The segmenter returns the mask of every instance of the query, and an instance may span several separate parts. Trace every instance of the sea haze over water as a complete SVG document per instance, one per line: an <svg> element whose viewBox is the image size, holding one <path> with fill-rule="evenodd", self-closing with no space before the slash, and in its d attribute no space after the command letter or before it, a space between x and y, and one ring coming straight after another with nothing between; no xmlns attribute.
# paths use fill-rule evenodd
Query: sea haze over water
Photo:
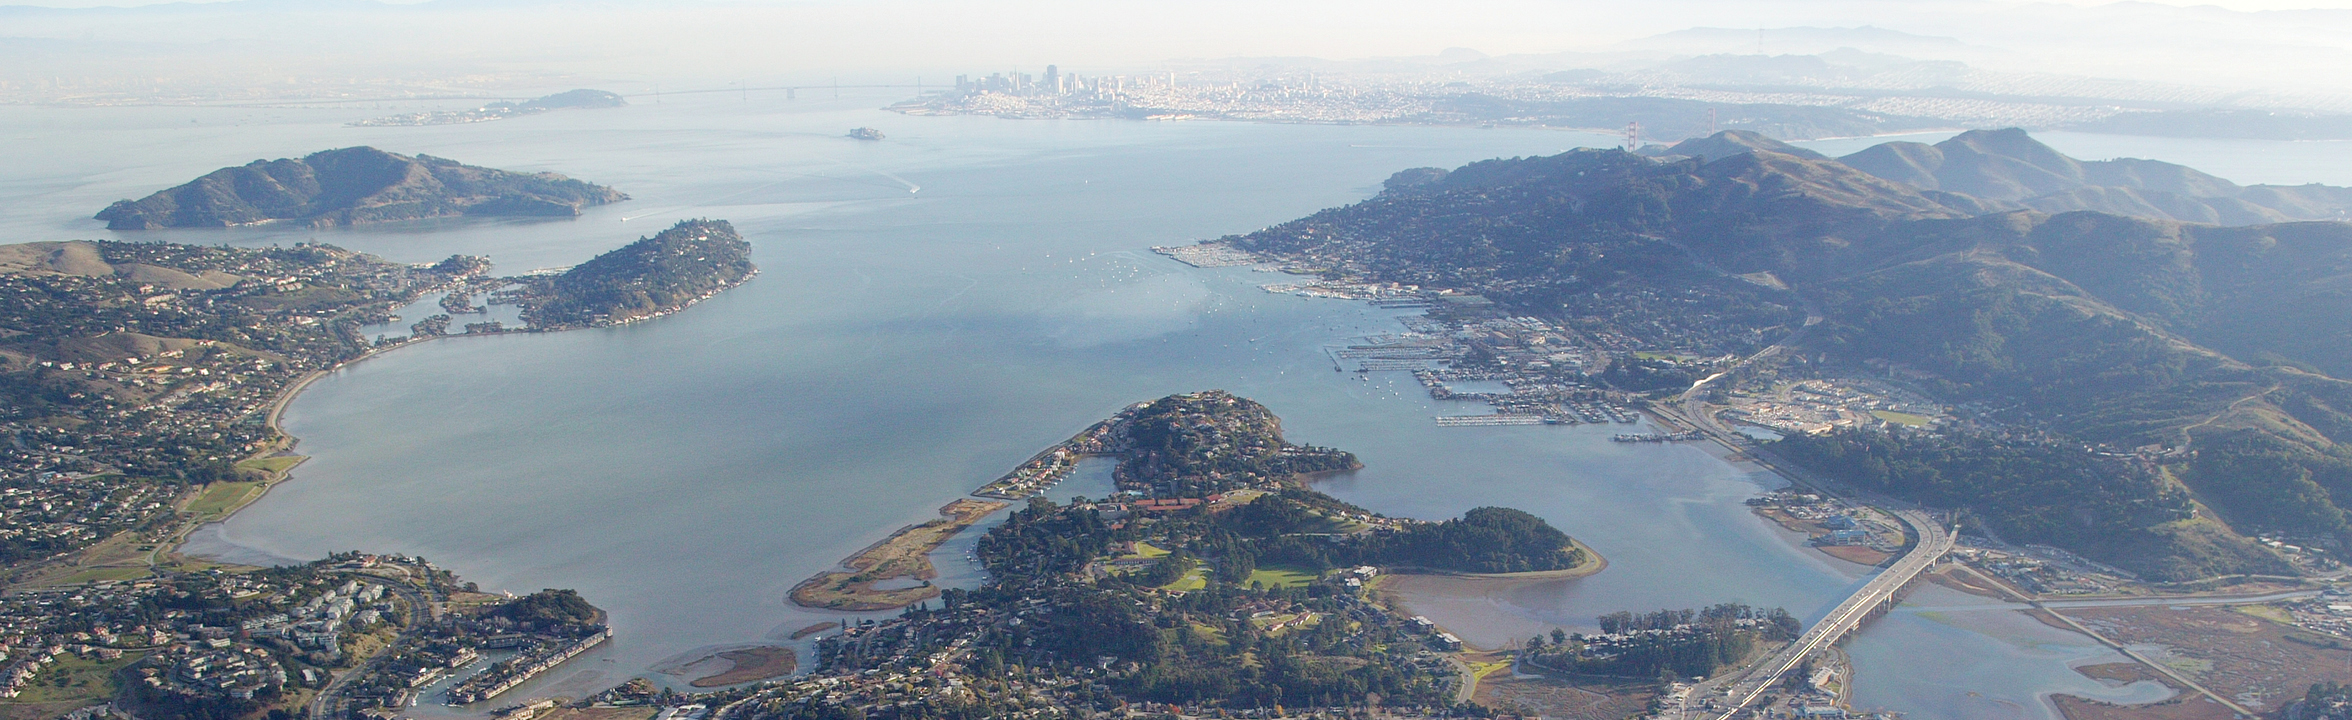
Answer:
<svg viewBox="0 0 2352 720"><path fill-rule="evenodd" d="M310 462L262 501L193 542L190 550L239 561L301 560L348 549L420 554L493 591L572 587L612 612L616 641L517 694L578 693L703 648L766 641L844 614L798 609L783 600L789 587L1130 402L1218 387L1266 402L1293 440L1355 450L1368 467L1323 489L1383 513L1435 519L1487 504L1528 508L1598 549L1613 565L1596 577L1468 598L1423 598L1428 613L1485 645L1559 626L1586 628L1598 613L1739 601L1818 616L1861 576L1750 515L1740 501L1778 482L1697 447L1610 444L1615 427L1435 428L1428 416L1474 409L1429 400L1407 376L1336 373L1322 349L1397 328L1392 310L1259 292L1284 277L1242 269L1191 270L1144 249L1245 231L1369 196L1393 170L1609 144L1611 136L1537 130L911 118L870 110L896 97L788 101L708 97L454 127L352 129L362 110L0 108L0 129L27 157L0 172L0 225L17 241L109 236L88 213L228 164L361 144L509 169L552 170L615 186L637 198L572 221L427 223L348 230L265 228L120 234L116 237L252 245L317 240L417 263L461 252L490 255L505 273L572 264L688 217L728 218L755 244L761 277L682 314L623 328L430 342L355 364L311 386L286 417ZM1903 710L1915 718L2052 717L2039 694L2060 690L2121 702L2162 696L2151 684L2109 690L2066 664L2115 657L2087 641L2002 612L1896 612L1848 645L1860 666L1857 705ZM2211 151L2194 142L2082 137L2163 160ZM2285 168L2316 152L2346 159L2345 145L2261 146ZM942 553L948 581L973 583L965 536ZM1103 493L1100 467L1053 496ZM864 124L889 133L879 144L839 137ZM2236 180L2348 182L2346 177L2231 177Z"/></svg>

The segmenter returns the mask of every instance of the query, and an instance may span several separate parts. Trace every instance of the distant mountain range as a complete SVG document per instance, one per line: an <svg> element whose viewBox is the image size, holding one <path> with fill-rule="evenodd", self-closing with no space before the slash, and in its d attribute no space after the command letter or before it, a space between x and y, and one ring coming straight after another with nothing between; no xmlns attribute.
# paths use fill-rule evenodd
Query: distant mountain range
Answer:
<svg viewBox="0 0 2352 720"><path fill-rule="evenodd" d="M1970 214L2021 209L2055 213L2089 210L2133 217L2235 226L2310 220L2343 220L2352 209L2352 189L2315 184L2295 186L2264 185L2242 186L2183 165L2143 159L2083 161L2066 156L2032 138L2023 130L2013 129L1969 131L1939 143L1888 142L1836 159L1845 166L1920 190L1953 209ZM1748 132L1730 131L1661 148L1644 148L1644 154L1718 158L1758 150L1822 160L1819 154Z"/></svg>
<svg viewBox="0 0 2352 720"><path fill-rule="evenodd" d="M2140 448L2209 510L2239 529L2352 537L2343 510L2352 506L2352 246L2352 223L2291 221L2342 217L2352 192L2332 187L2239 186L2179 165L2140 160L2083 163L2010 130L1967 133L1940 144L1890 143L1836 160L1747 133L1724 133L1679 144L1650 159L1613 149L1400 172L1379 197L1227 240L1325 273L1479 291L1519 311L1577 318L1617 313L1608 331L1647 338L1730 337L1794 342L1796 362L1868 373L1907 372L1945 401L1974 404L2006 425L2115 448ZM2091 533L2104 509L2096 504L2034 509L2049 522L2020 531L2164 578L2243 569L2248 545L2187 526ZM1963 495L1989 509L2044 501L1980 486ZM2162 498L2093 493L2114 509ZM1792 336L1807 314L1820 323Z"/></svg>
<svg viewBox="0 0 2352 720"><path fill-rule="evenodd" d="M472 166L427 155L407 156L364 146L317 152L299 159L257 160L246 165L224 168L142 199L118 201L95 215L115 230L231 226L283 221L332 226L456 216L573 217L584 207L626 200L627 196L612 189L551 173L522 173Z"/></svg>

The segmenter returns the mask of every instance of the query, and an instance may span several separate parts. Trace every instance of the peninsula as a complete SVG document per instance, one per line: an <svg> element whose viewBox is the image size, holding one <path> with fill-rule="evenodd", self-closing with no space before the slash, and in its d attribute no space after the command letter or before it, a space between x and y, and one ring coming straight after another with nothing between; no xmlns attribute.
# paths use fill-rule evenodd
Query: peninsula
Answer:
<svg viewBox="0 0 2352 720"><path fill-rule="evenodd" d="M938 576L929 556L939 545L981 519L1010 505L1002 502L959 499L939 509L943 517L903 528L842 562L843 569L821 573L798 584L789 592L792 601L805 607L858 611L884 610L903 607L939 596L940 590L929 582ZM909 587L882 589L876 585L908 578L920 584Z"/></svg>
<svg viewBox="0 0 2352 720"><path fill-rule="evenodd" d="M1857 669L1823 651L1920 581L2025 602L2035 619L2116 649L2132 662L2079 668L2087 677L2153 677L2179 694L2156 705L2115 706L2062 696L2052 700L2069 717L2164 717L2194 695L2241 716L2343 706L2326 668L2344 663L2343 546L2352 536L2350 496L2352 349L2343 328L2352 245L2341 188L2240 186L2181 166L2146 160L2077 161L2016 130L1968 131L1939 144L1889 143L1838 159L1732 131L1639 154L1609 148L1399 172L1369 201L1163 254L1195 266L1259 265L1309 277L1265 290L1426 309L1404 329L1331 354L1335 372L1411 372L1435 398L1487 402L1496 415L1437 417L1439 427L1637 422L1619 407L1643 407L1662 431L1617 435L1619 442L1715 441L1798 484L1748 503L1834 557L1886 568L1803 633L1781 613L1729 606L1602 617L1604 637L1557 633L1524 641L1510 676L1479 686L1471 697L1544 713L1591 707L1703 710L1709 716L1806 714L1843 705ZM2184 673L2133 650L2152 643L2213 669ZM1551 691L1521 672L1572 680L1574 694Z"/></svg>
<svg viewBox="0 0 2352 720"><path fill-rule="evenodd" d="M1312 569L1313 576L1341 566L1380 565L1415 571L1493 575L1540 574L1549 579L1581 576L1606 565L1591 551L1535 516L1508 508L1477 508L1458 519L1425 523L1382 517L1307 488L1308 479L1361 467L1353 455L1340 450L1292 444L1282 438L1279 420L1263 405L1221 390L1174 395L1132 406L1037 455L1007 475L973 492L976 496L1033 502L1086 455L1118 457L1119 497L1077 504L1112 517L1222 517L1226 532L1263 537L1283 565ZM926 555L958 531L1009 505L964 499L940 509L943 518L905 528L843 562L844 569L818 574L793 589L792 599L803 606L863 610L903 607L941 594L930 584L881 590L876 584L907 578L926 582L935 575ZM1196 550L1191 556L1215 557L1228 564L1227 577L1237 583L1251 578L1264 549ZM1328 538L1322 545L1296 542L1303 535ZM1153 585L1181 582L1172 576Z"/></svg>
<svg viewBox="0 0 2352 720"><path fill-rule="evenodd" d="M610 188L551 173L521 173L467 165L427 155L401 155L366 146L321 151L298 159L256 160L246 165L219 169L190 182L139 199L118 201L95 215L113 230L242 226L273 222L296 222L322 227L458 216L531 217L575 217L586 207L627 200L627 196Z"/></svg>
<svg viewBox="0 0 2352 720"><path fill-rule="evenodd" d="M42 652L15 652L3 663L11 712L27 717L61 717L90 705L112 703L120 714L156 720L363 716L364 711L408 706L424 698L428 686L448 680L453 689L430 700L478 701L498 696L606 640L605 614L571 590L548 590L519 597L487 593L421 557L352 552L306 563L271 568L222 567L159 573L135 583L98 583L60 589L18 590L0 599L0 615L11 628L11 647L42 647L42 636L71 639ZM157 607L151 614L124 611Z"/></svg>
<svg viewBox="0 0 2352 720"><path fill-rule="evenodd" d="M277 412L306 382L345 363L439 335L429 317L410 337L385 340L362 337L359 328L388 321L393 310L434 292L459 297L470 291L522 286L539 278L493 278L486 259L458 255L432 264L407 265L326 245L247 249L172 243L75 242L0 245L0 397L0 428L20 441L0 454L0 488L46 512L0 516L0 563L12 584L36 586L138 577L182 562L170 552L187 530L223 518L258 497L302 460L276 426ZM610 281L605 287L642 290L648 304L597 310L602 316L640 318L670 312L746 279L754 271L737 251L744 244L723 221L690 221L664 237L696 239L651 244L663 249L692 248L698 255L649 263L596 260L573 272ZM597 308L594 295L567 295L572 307ZM504 331L491 323L474 323L471 332ZM515 328L543 332L580 325Z"/></svg>
<svg viewBox="0 0 2352 720"><path fill-rule="evenodd" d="M1376 198L1213 243L1319 279L1283 291L1340 293L1427 306L1435 343L1364 348L1364 369L1415 369L1436 393L1454 379L1507 382L1515 391L1483 397L1529 423L1567 415L1573 404L1614 398L1676 412L1699 427L1632 441L1694 439L1728 421L1766 427L1788 438L1765 446L1780 459L1860 488L1972 514L1974 527L2013 542L2053 545L2154 581L2178 582L2239 573L2293 574L2300 563L2259 546L2249 535L2352 538L2344 498L2352 346L2341 331L2352 223L2285 221L2337 215L2348 192L2342 188L2241 186L2179 165L2143 160L2077 161L2013 130L1967 132L1939 144L1888 143L1837 159L1735 130L1643 155L1607 148L1398 173Z"/></svg>
<svg viewBox="0 0 2352 720"><path fill-rule="evenodd" d="M488 122L568 109L594 109L622 107L628 104L622 96L608 91L588 89L575 89L519 102L505 101L492 102L473 109L453 111L430 111L377 117L348 123L353 127L410 127Z"/></svg>
<svg viewBox="0 0 2352 720"><path fill-rule="evenodd" d="M0 428L19 441L0 453L0 485L12 508L0 517L0 566L11 594L0 606L0 645L31 648L75 632L89 639L57 650L76 658L51 670L52 654L10 653L0 671L0 696L60 714L107 699L138 702L138 716L169 720L297 715L346 718L366 709L406 706L430 683L454 677L445 699L462 704L492 700L606 640L603 614L571 591L550 591L514 600L480 593L421 559L351 554L296 568L258 569L204 563L173 552L190 530L225 518L259 497L302 461L277 426L278 411L308 382L351 361L439 335L428 331L386 342L363 338L358 328L386 321L394 309L440 291L454 296L533 280L490 276L488 260L465 255L413 266L322 244L249 249L164 243L79 241L0 245ZM724 221L691 221L656 249L696 248L694 257L653 263L592 262L588 274L623 288L698 288L690 294L647 293L652 304L601 311L636 319L674 310L751 276L738 239ZM765 677L790 670L791 654L767 649L735 654L727 678ZM120 607L175 607L169 618L123 615ZM508 654L498 663L481 661L491 650ZM721 236L734 245L696 246Z"/></svg>
<svg viewBox="0 0 2352 720"><path fill-rule="evenodd" d="M1277 706L1296 708L1382 707L1412 717L1485 712L1458 700L1469 679L1447 653L1460 642L1424 620L1403 617L1380 606L1369 586L1388 566L1470 573L1574 570L1597 566L1600 559L1539 518L1510 508L1477 508L1456 519L1430 523L1383 517L1306 488L1307 476L1357 467L1351 453L1286 442L1267 407L1224 391L1177 394L1129 407L1021 466L1029 471L983 488L1000 497L1025 497L1025 504L981 538L975 550L989 577L982 588L933 590L941 604L917 603L898 618L862 621L817 641L814 668L806 682L719 693L705 702L728 705L727 718L1002 716L1024 707L1079 712L1115 708L1196 715ZM1079 454L1118 456L1121 491L1114 497L1054 503L1041 495L1064 458ZM902 530L901 536L939 537L936 524ZM904 683L919 676L933 690L907 691Z"/></svg>
<svg viewBox="0 0 2352 720"><path fill-rule="evenodd" d="M726 220L683 220L667 230L606 253L552 277L526 278L519 288L501 292L523 306L523 317L535 329L548 330L623 324L668 314L746 282L758 272L749 258L750 246Z"/></svg>

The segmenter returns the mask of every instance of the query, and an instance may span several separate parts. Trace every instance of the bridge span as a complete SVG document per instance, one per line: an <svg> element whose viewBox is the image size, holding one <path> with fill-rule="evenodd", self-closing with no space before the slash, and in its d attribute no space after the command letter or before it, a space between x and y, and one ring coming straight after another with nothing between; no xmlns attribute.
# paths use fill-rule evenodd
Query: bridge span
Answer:
<svg viewBox="0 0 2352 720"><path fill-rule="evenodd" d="M1796 640L1766 659L1729 687L1726 692L1727 704L1716 720L1730 720L1815 653L1833 645L1856 630L1881 609L1890 608L1897 602L1896 594L1952 549L1957 537L1925 513L1915 509L1899 509L1890 511L1911 527L1917 539L1910 551L1871 579Z"/></svg>

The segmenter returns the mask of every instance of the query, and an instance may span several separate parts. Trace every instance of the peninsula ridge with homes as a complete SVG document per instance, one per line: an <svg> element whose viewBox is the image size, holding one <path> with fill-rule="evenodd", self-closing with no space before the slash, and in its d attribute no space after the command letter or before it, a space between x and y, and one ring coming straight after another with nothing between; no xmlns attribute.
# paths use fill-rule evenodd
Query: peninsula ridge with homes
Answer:
<svg viewBox="0 0 2352 720"><path fill-rule="evenodd" d="M415 701L428 685L446 703L487 703L609 638L602 613L566 590L515 600L478 593L421 559L350 554L295 568L253 569L199 562L174 552L190 530L220 520L258 498L302 460L276 422L291 396L325 372L385 351L447 335L451 314L480 313L466 298L490 293L541 320L522 327L466 322L466 335L549 331L635 322L674 312L753 278L748 245L724 220L690 220L561 273L517 278L493 277L486 258L457 256L435 263L403 264L323 244L248 249L161 242L77 241L0 245L0 383L8 397L0 426L18 441L0 453L0 553L11 593L0 604L0 693L10 708L79 709L115 686L129 689L114 705L144 717L209 719L257 716L356 717ZM358 328L385 323L395 309L438 293L446 314L421 319L408 337L370 339ZM361 157L492 177L501 172L369 151ZM530 181L589 189L592 202L622 198L611 190L550 175ZM323 174L357 163L346 152L317 164ZM286 175L296 181L337 182L326 175ZM334 215L340 223L391 215Z"/></svg>

